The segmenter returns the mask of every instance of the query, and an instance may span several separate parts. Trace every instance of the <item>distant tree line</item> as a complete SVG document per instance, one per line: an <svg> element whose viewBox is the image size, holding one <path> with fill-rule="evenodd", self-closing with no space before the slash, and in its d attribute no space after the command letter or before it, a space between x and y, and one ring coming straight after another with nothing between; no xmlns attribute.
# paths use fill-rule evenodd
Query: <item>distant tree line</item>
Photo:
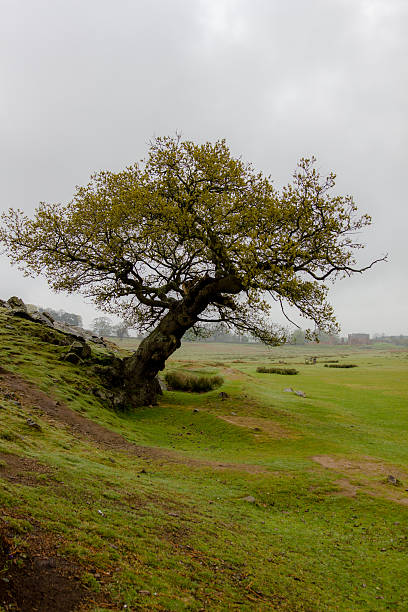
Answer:
<svg viewBox="0 0 408 612"><path fill-rule="evenodd" d="M54 320L62 322L72 326L81 327L83 326L82 317L78 314L67 312L61 309L59 310L55 310L51 308L38 307L38 312L46 312L52 316Z"/></svg>
<svg viewBox="0 0 408 612"><path fill-rule="evenodd" d="M129 325L124 321L114 324L108 317L102 316L94 319L92 323L92 330L97 336L125 338L129 337ZM46 307L34 307L40 312L46 312L52 316L55 320L71 326L79 327L83 327L83 323L81 315L74 313L67 312L62 309L56 310Z"/></svg>
<svg viewBox="0 0 408 612"><path fill-rule="evenodd" d="M367 343L372 342L376 342L385 343L402 346L408 346L408 336L404 335L393 335L387 336L384 334L375 334L371 341L367 339ZM350 340L350 336L363 336L367 335L368 338L368 334L349 334L349 338L342 338L337 335L331 335L324 332L318 332L318 340L323 344L353 344ZM304 345L312 341L307 338L306 332L300 329L298 329L290 335L289 343L295 345Z"/></svg>
<svg viewBox="0 0 408 612"><path fill-rule="evenodd" d="M247 335L237 335L229 332L227 328L222 325L208 325L190 329L183 337L183 341L193 341L235 343L246 343L256 341L256 340ZM337 335L328 333L321 331L316 332L316 336L311 339L308 337L307 332L301 329L298 329L288 336L288 343L294 345L304 345L317 340L324 344L341 344L345 341Z"/></svg>
<svg viewBox="0 0 408 612"><path fill-rule="evenodd" d="M376 334L375 336L374 334L374 342L382 342L397 345L404 346L408 346L408 336L404 335L393 335L387 336L384 334L378 335L380 334Z"/></svg>
<svg viewBox="0 0 408 612"><path fill-rule="evenodd" d="M205 342L241 343L248 343L251 339L246 335L240 334L240 335L230 332L227 327L221 324L215 325L208 324L198 327L192 328L185 333L183 337L183 341L194 342L200 341Z"/></svg>
<svg viewBox="0 0 408 612"><path fill-rule="evenodd" d="M316 342L315 338L312 340L308 338L306 331L301 329L297 329L290 335L289 340L289 344L296 345L303 345L307 344L311 342ZM335 334L329 334L323 331L319 331L316 333L318 342L325 344L342 344L343 340L339 336Z"/></svg>
<svg viewBox="0 0 408 612"><path fill-rule="evenodd" d="M239 335L229 332L226 326L220 325L208 325L188 330L183 337L183 341L194 341L245 344L255 340L246 335ZM92 330L96 335L106 337L128 338L130 326L125 320L116 324L108 317L102 316L93 319ZM84 327L81 315L69 312L62 309L56 310L48 307L34 306L40 312L47 312L56 320L75 327ZM402 346L408 346L408 335L396 335L374 334L373 342L382 342ZM297 329L289 335L288 344L300 346L316 341L308 338L305 330ZM335 334L330 334L318 330L317 336L319 343L334 345L347 343L347 340ZM143 339L143 335L137 338Z"/></svg>
<svg viewBox="0 0 408 612"><path fill-rule="evenodd" d="M117 324L113 324L111 320L107 317L102 316L94 319L92 325L92 330L96 335L106 337L117 337L121 339L129 337L129 325L123 321Z"/></svg>

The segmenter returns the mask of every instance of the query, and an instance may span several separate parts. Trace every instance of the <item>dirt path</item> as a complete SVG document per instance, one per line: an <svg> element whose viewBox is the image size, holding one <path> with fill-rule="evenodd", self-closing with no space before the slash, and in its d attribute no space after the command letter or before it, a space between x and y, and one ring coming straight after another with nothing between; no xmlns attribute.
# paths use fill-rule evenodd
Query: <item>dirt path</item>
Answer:
<svg viewBox="0 0 408 612"><path fill-rule="evenodd" d="M277 423L268 419L259 418L247 416L223 415L215 414L216 417L224 421L233 425L251 430L255 432L254 436L257 437L258 433L269 436L275 439L280 439L284 438L289 439L296 439L301 437L300 434L293 432Z"/></svg>
<svg viewBox="0 0 408 612"><path fill-rule="evenodd" d="M345 476L334 482L340 489L334 495L353 497L360 492L371 496L388 500L408 507L408 474L398 467L372 457L362 457L358 460L352 460L345 457L321 455L312 457L313 460L324 468L332 470Z"/></svg>
<svg viewBox="0 0 408 612"><path fill-rule="evenodd" d="M40 463L33 459L0 452L0 476L12 482L16 482L20 484L29 485L37 485L38 481L37 474L48 474L52 473L52 469L48 466Z"/></svg>
<svg viewBox="0 0 408 612"><path fill-rule="evenodd" d="M85 417L70 408L62 402L51 398L32 383L25 380L19 376L0 367L0 391L6 399L11 399L20 403L23 408L36 409L52 419L69 427L73 433L79 435L108 450L119 451L142 458L187 465L193 467L201 468L210 467L216 469L224 469L242 471L252 473L265 473L269 471L262 466L245 464L219 462L190 458L171 450L154 447L139 446L128 441L124 437Z"/></svg>

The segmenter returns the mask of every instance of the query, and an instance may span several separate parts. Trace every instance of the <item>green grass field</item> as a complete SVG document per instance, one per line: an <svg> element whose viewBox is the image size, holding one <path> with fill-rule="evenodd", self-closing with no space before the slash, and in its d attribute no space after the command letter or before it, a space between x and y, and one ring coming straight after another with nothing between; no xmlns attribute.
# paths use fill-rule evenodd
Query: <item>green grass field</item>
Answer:
<svg viewBox="0 0 408 612"><path fill-rule="evenodd" d="M35 407L29 392L23 397L0 382L0 530L15 553L0 570L0 583L16 567L23 567L41 539L42 554L72 564L76 587L84 594L78 610L112 610L230 610L341 611L408 610L408 351L383 346L362 348L321 346L266 348L259 345L185 343L168 363L168 370L223 376L225 383L218 389L202 395L167 391L157 405L118 415L100 402L91 391L98 383L91 369L59 361L64 347L48 344L37 336L37 325L10 317L0 310L0 367L36 384L44 393L111 431L122 435L128 443L122 448L99 444L82 428L74 428ZM296 376L256 373L257 366L276 366L281 362L300 371ZM359 366L351 369L327 368L324 362L334 360ZM25 462L11 470L15 456L24 458ZM284 390L289 387L304 392L306 398ZM316 365L304 364L311 355L318 356ZM27 424L27 418L41 425L41 431ZM0 610L17 609L4 602ZM130 349L131 340L122 343Z"/></svg>

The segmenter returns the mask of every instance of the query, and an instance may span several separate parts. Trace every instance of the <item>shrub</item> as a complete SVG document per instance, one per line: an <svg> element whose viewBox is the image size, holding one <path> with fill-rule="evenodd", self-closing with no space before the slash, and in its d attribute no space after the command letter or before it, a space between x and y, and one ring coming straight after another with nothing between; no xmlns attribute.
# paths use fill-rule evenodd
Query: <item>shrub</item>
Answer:
<svg viewBox="0 0 408 612"><path fill-rule="evenodd" d="M194 375L173 371L165 374L165 378L168 388L172 390L177 390L201 393L210 391L222 385L224 381L223 377L217 376Z"/></svg>
<svg viewBox="0 0 408 612"><path fill-rule="evenodd" d="M325 364L325 367L334 368L353 368L358 366L355 364Z"/></svg>
<svg viewBox="0 0 408 612"><path fill-rule="evenodd" d="M297 369L291 368L271 368L261 367L257 367L257 372L260 373L272 373L284 375L295 375L299 373Z"/></svg>

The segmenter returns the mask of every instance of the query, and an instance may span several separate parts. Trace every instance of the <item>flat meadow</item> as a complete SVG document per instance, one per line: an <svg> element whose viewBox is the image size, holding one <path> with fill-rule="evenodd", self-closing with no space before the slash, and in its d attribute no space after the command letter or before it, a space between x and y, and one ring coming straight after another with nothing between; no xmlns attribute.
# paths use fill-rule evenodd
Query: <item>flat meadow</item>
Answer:
<svg viewBox="0 0 408 612"><path fill-rule="evenodd" d="M385 345L362 347L312 345L269 349L257 344L184 343L167 363L166 371L223 376L224 385L205 394L166 390L157 405L117 414L91 393L92 375L86 369L59 361L56 351L30 334L30 323L21 321L18 335L7 329L2 334L2 365L91 422L122 436L127 446L102 446L84 431L72 429L1 388L0 433L0 524L17 551L29 551L40 535L54 555L77 566L77 581L84 593L81 610L280 610L293 611L408 610L408 350ZM26 469L20 479L6 477L9 456L19 456L44 467L42 471ZM289 376L256 372L259 366L296 368L299 374ZM133 339L118 342L122 349L134 349ZM41 431L27 427L28 416L41 425ZM358 366L353 368L333 368L334 363Z"/></svg>

